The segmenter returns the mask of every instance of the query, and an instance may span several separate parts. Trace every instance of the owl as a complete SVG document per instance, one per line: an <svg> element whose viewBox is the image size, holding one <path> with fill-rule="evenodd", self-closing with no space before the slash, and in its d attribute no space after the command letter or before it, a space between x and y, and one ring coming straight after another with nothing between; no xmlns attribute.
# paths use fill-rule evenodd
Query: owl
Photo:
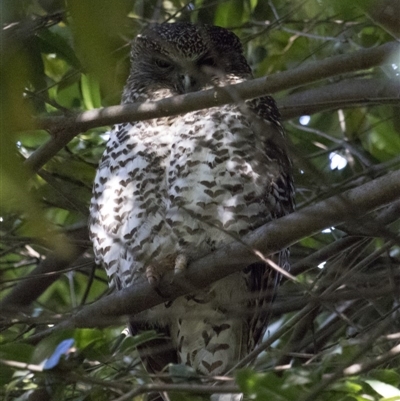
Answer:
<svg viewBox="0 0 400 401"><path fill-rule="evenodd" d="M242 240L243 236L272 220L293 212L294 194L290 159L287 153L284 134L275 102L269 95L244 102L236 92L227 88L236 103L187 113L183 115L119 124L112 129L106 149L97 170L90 209L90 233L97 262L105 267L111 283L118 289L146 280L156 286L164 273L171 270L177 272L190 267L190 262L204 256L229 243ZM242 270L216 282L205 289L193 288L191 293L153 308L133 318L130 325L132 334L151 329L161 334L142 351L145 365L150 372L161 372L169 362L188 365L202 375L213 376L224 374L255 347L264 334L268 321L267 304L272 299L280 276L262 261L246 266ZM130 73L123 91L122 103L155 101L173 96L242 82L252 78L251 70L243 54L241 43L236 35L222 27L185 23L166 23L152 26L136 37L132 44ZM288 250L283 250L273 258L284 270L289 268Z"/></svg>

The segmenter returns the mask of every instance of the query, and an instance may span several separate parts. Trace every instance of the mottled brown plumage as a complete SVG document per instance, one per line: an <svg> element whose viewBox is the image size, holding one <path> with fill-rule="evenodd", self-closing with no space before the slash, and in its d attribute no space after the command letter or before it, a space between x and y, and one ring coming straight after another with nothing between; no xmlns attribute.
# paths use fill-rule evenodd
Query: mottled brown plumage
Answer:
<svg viewBox="0 0 400 401"><path fill-rule="evenodd" d="M167 270L186 268L187 263L243 236L256 228L293 210L293 189L290 163L284 144L284 134L274 100L267 95L238 105L230 105L192 112L182 115L117 125L111 132L107 148L100 163L93 190L90 229L97 261L104 265L110 278L119 288L132 285L146 277L153 282ZM193 289L193 293L144 312L132 326L133 333L153 327L165 335L146 357L148 368L157 372L169 362L185 363L205 375L222 375L259 342L266 328L268 316L263 310L266 288L275 289L279 280L278 275L261 262L250 266L243 266L243 270L215 283L206 290ZM123 103L152 101L192 91L241 82L251 78L251 70L243 55L240 42L234 34L220 27L175 23L153 26L137 37L132 45L130 74L123 92ZM284 250L275 258L283 268L288 269L288 251Z"/></svg>

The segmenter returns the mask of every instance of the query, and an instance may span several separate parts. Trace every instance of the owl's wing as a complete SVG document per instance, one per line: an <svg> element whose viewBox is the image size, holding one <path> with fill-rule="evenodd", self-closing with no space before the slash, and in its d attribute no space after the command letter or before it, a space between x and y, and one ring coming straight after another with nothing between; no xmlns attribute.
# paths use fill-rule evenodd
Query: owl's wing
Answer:
<svg viewBox="0 0 400 401"><path fill-rule="evenodd" d="M265 202L270 205L269 209L272 219L276 219L293 212L295 207L294 192L291 163L288 155L284 131L280 121L280 115L273 97L265 96L245 102L247 106L260 120L255 129L262 130L262 140L263 149L275 168L271 184L265 195ZM262 262L257 262L247 267L244 271L248 288L253 295L249 301L249 306L253 312L249 324L249 350L253 349L262 338L267 328L270 315L269 308L274 300L281 277L277 271ZM289 271L289 249L284 249L276 254L270 256L270 259L284 269Z"/></svg>

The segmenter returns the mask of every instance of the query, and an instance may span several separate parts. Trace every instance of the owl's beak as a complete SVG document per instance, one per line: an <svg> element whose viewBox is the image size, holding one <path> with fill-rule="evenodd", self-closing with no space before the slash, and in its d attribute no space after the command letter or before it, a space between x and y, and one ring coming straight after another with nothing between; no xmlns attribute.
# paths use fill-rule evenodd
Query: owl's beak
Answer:
<svg viewBox="0 0 400 401"><path fill-rule="evenodd" d="M184 93L192 92L197 91L201 88L200 87L198 80L191 75L189 74L181 74L180 77L180 82Z"/></svg>

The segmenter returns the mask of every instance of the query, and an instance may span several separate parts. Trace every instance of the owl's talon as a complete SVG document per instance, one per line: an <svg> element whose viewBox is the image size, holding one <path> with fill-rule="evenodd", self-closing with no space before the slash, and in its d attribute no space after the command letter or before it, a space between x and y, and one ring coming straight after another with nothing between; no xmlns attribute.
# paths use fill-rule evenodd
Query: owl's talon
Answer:
<svg viewBox="0 0 400 401"><path fill-rule="evenodd" d="M187 268L188 262L188 258L183 254L178 254L178 255L175 260L174 273L179 273L183 271Z"/></svg>
<svg viewBox="0 0 400 401"><path fill-rule="evenodd" d="M146 272L145 270L146 277L150 285L154 286L157 285L160 279L160 277L153 265L150 265L146 267Z"/></svg>

